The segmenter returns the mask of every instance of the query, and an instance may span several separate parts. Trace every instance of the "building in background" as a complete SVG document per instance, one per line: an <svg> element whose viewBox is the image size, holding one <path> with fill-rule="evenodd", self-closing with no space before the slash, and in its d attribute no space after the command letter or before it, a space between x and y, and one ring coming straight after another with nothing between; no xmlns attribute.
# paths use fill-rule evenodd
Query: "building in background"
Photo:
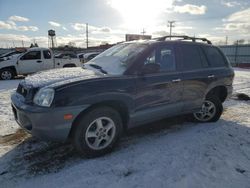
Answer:
<svg viewBox="0 0 250 188"><path fill-rule="evenodd" d="M152 38L152 36L150 35L146 35L132 34L127 34L125 35L125 39L126 41L141 40L148 40Z"/></svg>

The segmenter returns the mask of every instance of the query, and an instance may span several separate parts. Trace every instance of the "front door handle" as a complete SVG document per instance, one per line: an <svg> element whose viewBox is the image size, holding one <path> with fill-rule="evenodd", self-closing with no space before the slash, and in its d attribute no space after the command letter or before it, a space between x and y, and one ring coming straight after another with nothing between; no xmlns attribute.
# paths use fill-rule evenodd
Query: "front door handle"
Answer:
<svg viewBox="0 0 250 188"><path fill-rule="evenodd" d="M182 80L180 79L176 79L172 80L172 82L180 82Z"/></svg>
<svg viewBox="0 0 250 188"><path fill-rule="evenodd" d="M212 75L209 75L208 78L214 78L216 76Z"/></svg>
<svg viewBox="0 0 250 188"><path fill-rule="evenodd" d="M40 60L35 61L38 63L39 63L43 62Z"/></svg>

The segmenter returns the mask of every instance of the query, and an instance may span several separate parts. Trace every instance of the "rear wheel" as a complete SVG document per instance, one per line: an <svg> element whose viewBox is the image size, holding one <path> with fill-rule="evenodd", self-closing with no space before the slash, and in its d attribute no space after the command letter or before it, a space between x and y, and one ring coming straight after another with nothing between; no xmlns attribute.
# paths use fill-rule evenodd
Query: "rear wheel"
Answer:
<svg viewBox="0 0 250 188"><path fill-rule="evenodd" d="M13 70L9 69L4 69L0 70L0 78L3 80L10 80L14 78L14 74L15 75Z"/></svg>
<svg viewBox="0 0 250 188"><path fill-rule="evenodd" d="M104 154L111 151L114 147L122 133L122 122L119 113L113 109L109 107L100 107L95 109L94 109L89 112L82 117L80 119L74 126L72 134L72 140L73 144L79 153L85 156L90 157L96 157Z"/></svg>
<svg viewBox="0 0 250 188"><path fill-rule="evenodd" d="M202 107L200 111L193 114L194 119L200 122L213 122L218 121L223 111L223 108L222 103L219 99L218 97L213 95L206 98L202 105Z"/></svg>

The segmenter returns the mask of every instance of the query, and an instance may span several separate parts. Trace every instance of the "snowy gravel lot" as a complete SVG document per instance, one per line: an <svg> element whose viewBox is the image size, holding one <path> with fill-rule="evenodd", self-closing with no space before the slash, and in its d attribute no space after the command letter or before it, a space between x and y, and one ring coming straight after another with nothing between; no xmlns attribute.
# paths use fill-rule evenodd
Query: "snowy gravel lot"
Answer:
<svg viewBox="0 0 250 188"><path fill-rule="evenodd" d="M15 122L11 112L10 99L10 95L18 85L20 79L9 81L0 81L0 188L11 187L63 187L153 187L157 188L164 187L189 187L193 188L210 187L233 187L250 188L250 101L241 101L233 97L224 103L224 112L221 119L215 123L196 123L188 122L185 117L172 118L159 121L131 131L122 138L121 142L114 152L102 157L94 159L84 159L79 157L70 144L50 143L46 143L33 138L20 129ZM244 93L250 95L250 70L242 69L235 69L234 93Z"/></svg>

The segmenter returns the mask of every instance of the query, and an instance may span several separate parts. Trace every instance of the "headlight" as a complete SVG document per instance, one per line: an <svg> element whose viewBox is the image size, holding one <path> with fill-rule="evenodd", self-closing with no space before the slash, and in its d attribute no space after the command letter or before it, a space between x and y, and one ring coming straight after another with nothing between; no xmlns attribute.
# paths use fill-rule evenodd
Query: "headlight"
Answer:
<svg viewBox="0 0 250 188"><path fill-rule="evenodd" d="M55 91L53 90L55 89L49 88L44 88L43 90L43 88L39 90L36 94L33 100L34 103L40 106L49 107L51 104L53 100Z"/></svg>

